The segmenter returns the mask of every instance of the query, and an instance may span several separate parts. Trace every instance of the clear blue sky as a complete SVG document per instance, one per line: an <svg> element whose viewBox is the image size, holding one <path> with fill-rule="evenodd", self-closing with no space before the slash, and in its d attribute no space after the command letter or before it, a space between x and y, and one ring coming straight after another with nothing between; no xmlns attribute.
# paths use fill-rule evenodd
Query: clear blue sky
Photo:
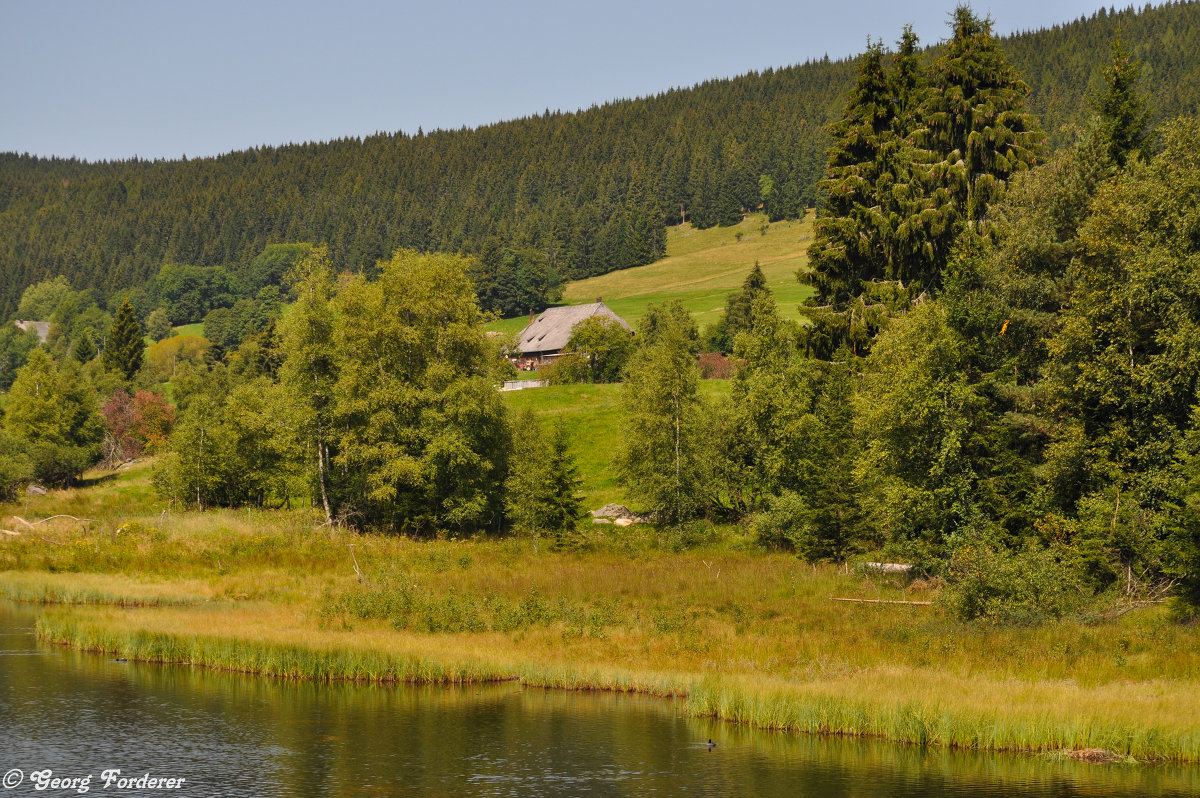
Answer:
<svg viewBox="0 0 1200 798"><path fill-rule="evenodd" d="M908 22L927 45L945 38L953 2L909 4L874 0L715 2L708 0L575 2L536 0L469 2L462 0L300 2L132 0L0 0L0 150L91 159L198 157L264 144L325 140L384 131L471 127L551 109L569 110L815 58L849 56L862 51L868 36L893 42ZM972 6L993 17L998 34L1069 22L1104 5L1096 0L1008 0Z"/></svg>

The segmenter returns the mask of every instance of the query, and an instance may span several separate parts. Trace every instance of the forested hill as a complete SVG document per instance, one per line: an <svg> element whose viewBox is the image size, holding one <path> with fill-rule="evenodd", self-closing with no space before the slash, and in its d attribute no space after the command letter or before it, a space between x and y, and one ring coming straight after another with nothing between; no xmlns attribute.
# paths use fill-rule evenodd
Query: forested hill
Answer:
<svg viewBox="0 0 1200 798"><path fill-rule="evenodd" d="M324 143L257 148L201 160L90 163L0 154L0 319L10 317L25 286L57 274L108 296L151 279L164 262L227 266L237 275L269 242L326 241L336 267L360 270L402 245L419 249L479 252L498 246L538 250L566 277L581 277L649 262L663 252L664 226L685 218L699 226L736 222L745 209L762 205L773 218L793 217L815 200L815 186L823 171L827 122L836 117L855 73L852 62L823 60L670 91L651 98L617 101L576 113L551 113L470 130L384 135ZM1003 41L1011 60L1033 89L1029 104L1055 143L1067 137L1062 128L1089 115L1086 97L1116 35L1146 66L1143 74L1159 117L1195 113L1200 95L1200 4L1182 3L1099 14L1047 30L1020 34Z"/></svg>

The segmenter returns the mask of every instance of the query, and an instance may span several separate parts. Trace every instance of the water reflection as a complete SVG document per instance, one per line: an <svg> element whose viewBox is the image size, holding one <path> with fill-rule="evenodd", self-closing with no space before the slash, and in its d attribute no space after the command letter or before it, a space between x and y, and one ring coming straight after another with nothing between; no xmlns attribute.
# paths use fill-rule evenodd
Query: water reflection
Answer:
<svg viewBox="0 0 1200 798"><path fill-rule="evenodd" d="M495 795L736 795L840 797L1024 795L1039 796L1180 796L1200 793L1200 769L1170 767L1088 766L1029 757L954 753L857 740L811 738L769 733L685 717L674 703L634 696L530 690L512 684L459 689L296 683L181 667L142 665L39 645L32 636L34 611L0 603L0 771L48 768L65 777L93 774L92 792L100 792L99 773L117 767L125 774L186 777L186 787L174 794L248 796ZM36 794L27 782L9 795Z"/></svg>

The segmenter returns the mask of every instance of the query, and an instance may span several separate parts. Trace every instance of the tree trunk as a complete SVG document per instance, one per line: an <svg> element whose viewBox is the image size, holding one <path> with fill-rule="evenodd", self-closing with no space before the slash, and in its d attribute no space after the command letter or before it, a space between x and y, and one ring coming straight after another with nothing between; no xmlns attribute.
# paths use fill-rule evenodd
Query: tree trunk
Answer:
<svg viewBox="0 0 1200 798"><path fill-rule="evenodd" d="M326 484L326 464L327 452L325 444L320 441L317 445L318 473L321 496L327 524L332 524L332 514Z"/></svg>

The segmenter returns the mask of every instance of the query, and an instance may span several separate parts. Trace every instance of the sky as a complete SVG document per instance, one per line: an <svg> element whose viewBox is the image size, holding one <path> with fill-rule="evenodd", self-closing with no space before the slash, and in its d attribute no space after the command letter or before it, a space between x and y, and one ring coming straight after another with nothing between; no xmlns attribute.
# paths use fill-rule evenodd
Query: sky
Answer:
<svg viewBox="0 0 1200 798"><path fill-rule="evenodd" d="M864 49L868 37L892 43L909 22L926 45L944 40L954 1L902 3L873 0L755 0L749 3L645 0L467 2L463 0L340 0L281 2L210 0L0 0L0 151L96 160L201 157L257 146L327 140L375 133L473 127L551 110L572 110L813 59L850 57ZM976 12L992 16L997 34L1036 29L1090 15L1104 4L1096 0L1007 0L993 4L971 3Z"/></svg>

